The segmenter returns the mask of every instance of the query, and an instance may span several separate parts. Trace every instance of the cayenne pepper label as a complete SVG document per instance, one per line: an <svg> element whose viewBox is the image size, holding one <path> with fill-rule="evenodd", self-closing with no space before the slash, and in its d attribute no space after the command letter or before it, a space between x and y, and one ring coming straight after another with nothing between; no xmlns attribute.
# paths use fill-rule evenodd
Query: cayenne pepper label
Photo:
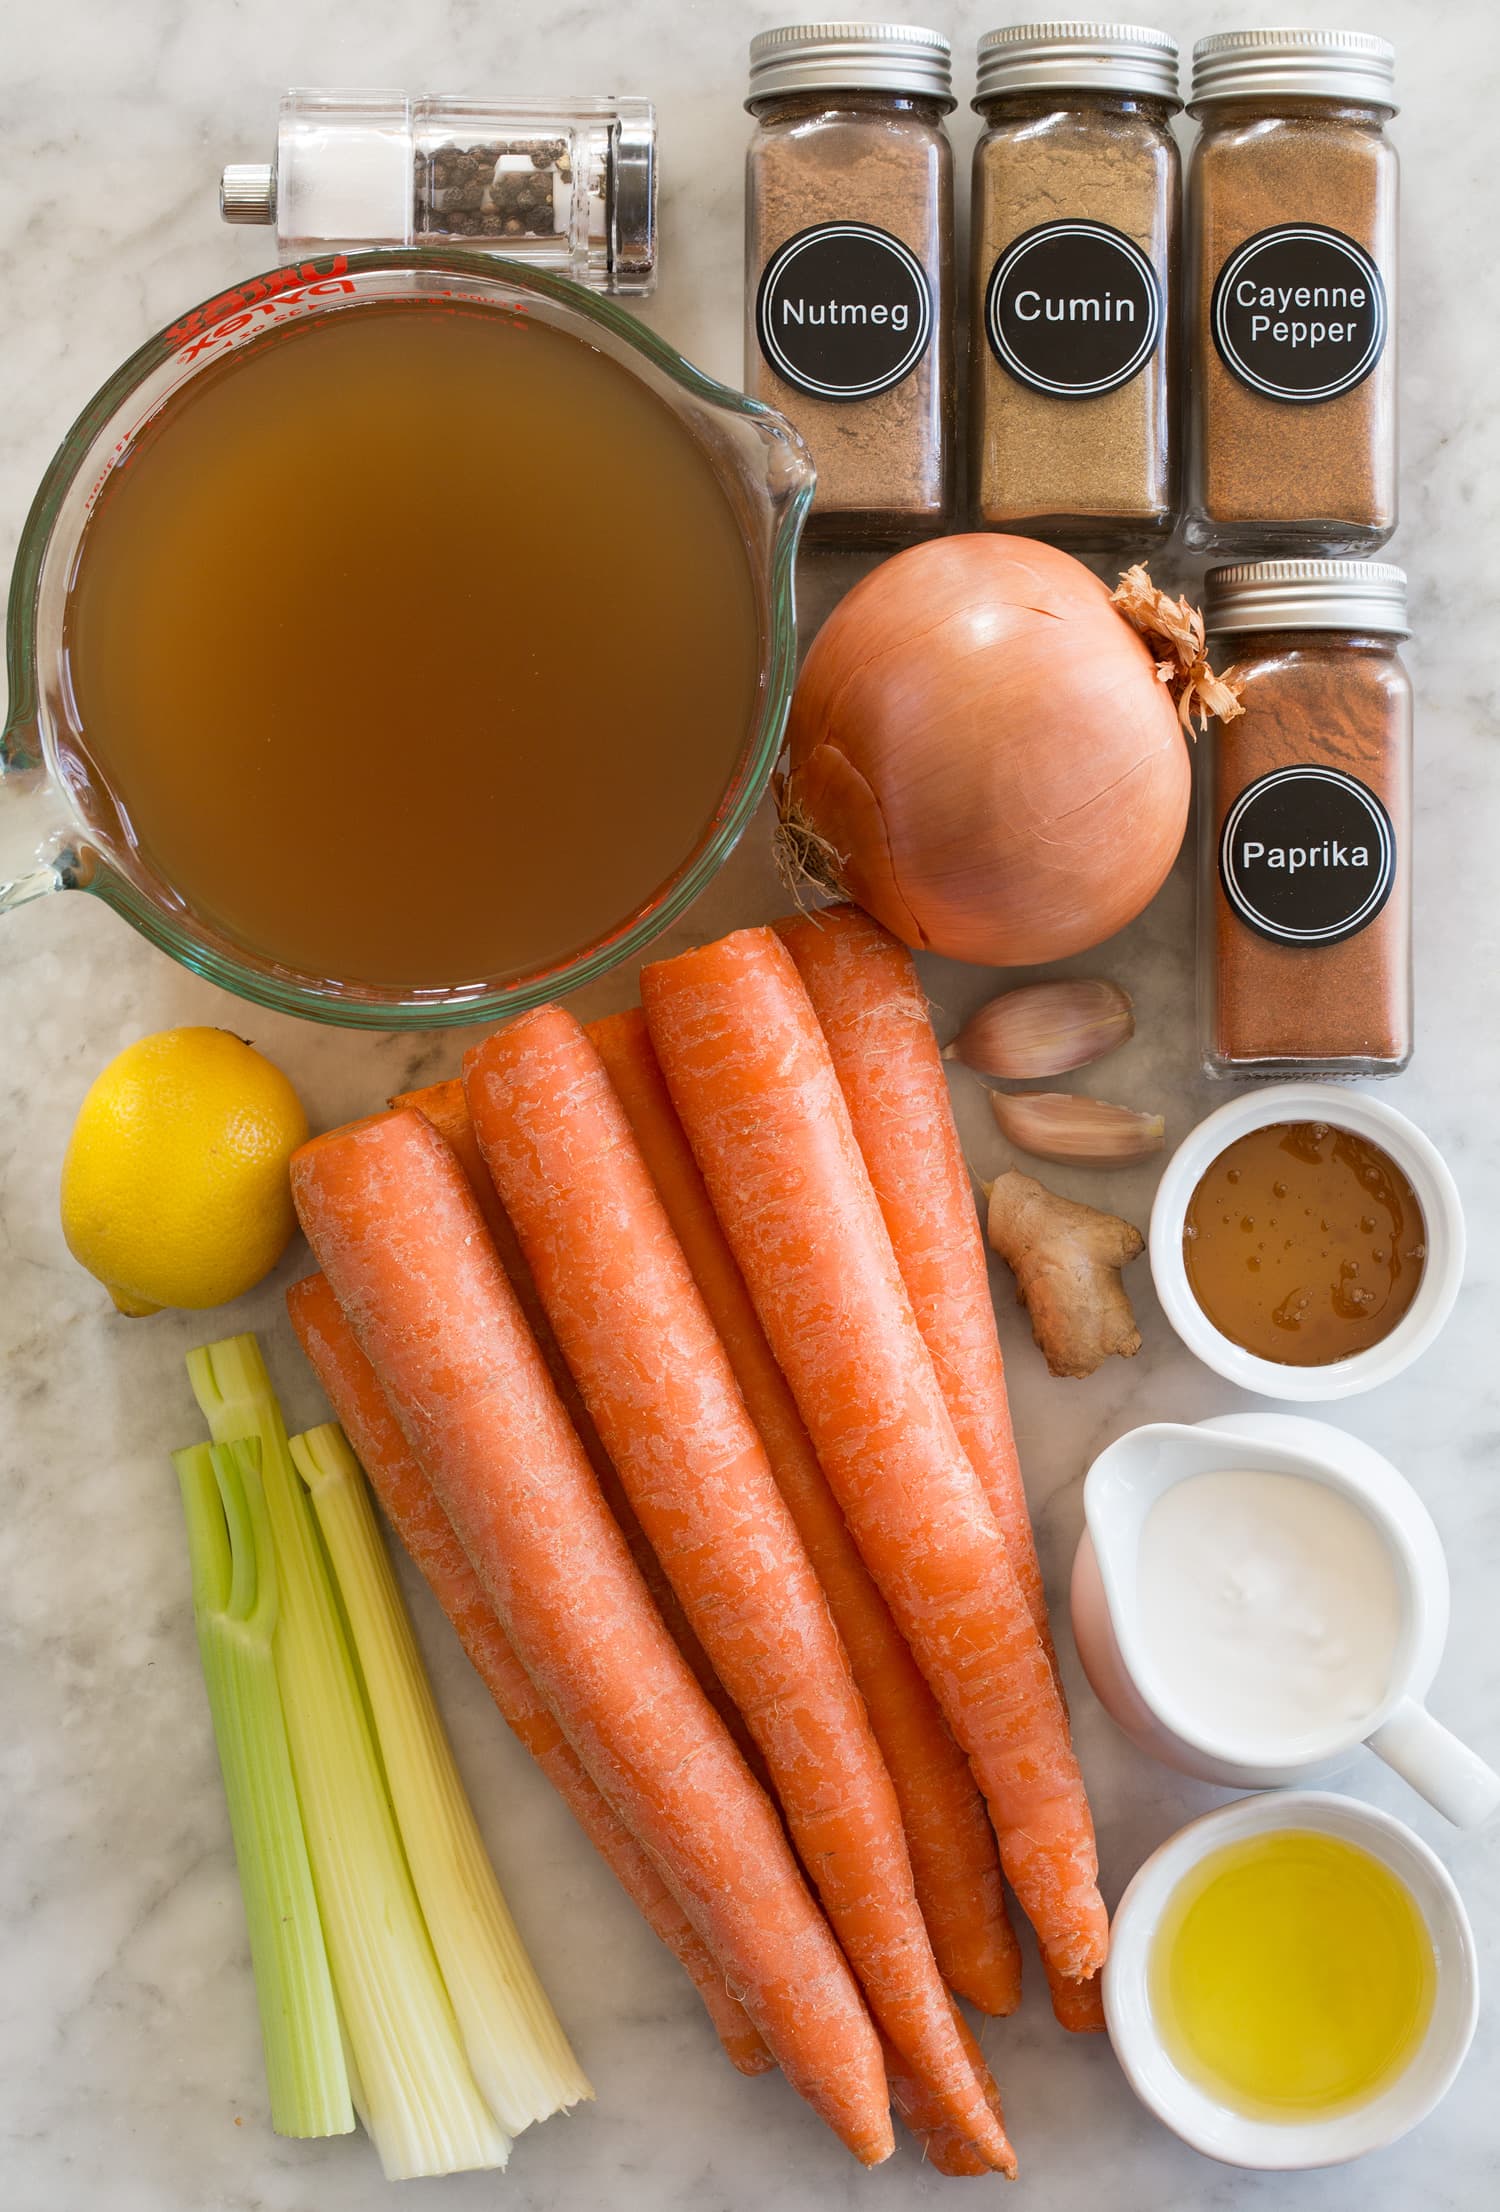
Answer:
<svg viewBox="0 0 1500 2212"><path fill-rule="evenodd" d="M1384 349L1388 327L1386 288L1372 255L1341 231L1310 223L1287 223L1263 230L1240 245L1219 270L1209 310L1213 343L1226 368L1246 387L1274 400L1305 404L1327 401L1353 389L1372 373Z"/></svg>

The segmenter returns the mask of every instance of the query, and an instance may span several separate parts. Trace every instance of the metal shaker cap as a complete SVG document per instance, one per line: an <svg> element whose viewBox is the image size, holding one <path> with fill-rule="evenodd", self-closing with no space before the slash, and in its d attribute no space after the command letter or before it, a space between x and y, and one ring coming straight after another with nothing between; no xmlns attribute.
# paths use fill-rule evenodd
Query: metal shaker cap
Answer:
<svg viewBox="0 0 1500 2212"><path fill-rule="evenodd" d="M975 106L1003 94L1033 90L1087 89L1160 98L1179 106L1179 47L1171 36L1152 27L1110 22L1053 21L1009 26L986 33L979 41Z"/></svg>
<svg viewBox="0 0 1500 2212"><path fill-rule="evenodd" d="M1347 630L1409 636L1405 571L1393 565L1355 560L1285 559L1221 566L1207 572L1204 589L1206 627L1219 634L1269 630Z"/></svg>
<svg viewBox="0 0 1500 2212"><path fill-rule="evenodd" d="M769 96L805 90L874 90L904 96L933 98L952 108L950 42L939 33L923 27L885 22L826 22L786 26L759 33L751 40L748 107Z"/></svg>
<svg viewBox="0 0 1500 2212"><path fill-rule="evenodd" d="M220 216L226 223L269 225L275 221L276 194L274 172L270 164L232 164L225 167L221 175L220 194Z"/></svg>
<svg viewBox="0 0 1500 2212"><path fill-rule="evenodd" d="M617 101L618 116L612 134L608 205L609 268L617 289L628 292L648 289L655 273L657 252L657 142L654 104L647 99L624 97Z"/></svg>
<svg viewBox="0 0 1500 2212"><path fill-rule="evenodd" d="M1317 97L1379 107L1393 114L1398 111L1394 93L1395 48L1385 40L1370 33L1324 29L1272 28L1215 34L1198 41L1194 48L1189 110L1193 113L1206 104L1228 99Z"/></svg>

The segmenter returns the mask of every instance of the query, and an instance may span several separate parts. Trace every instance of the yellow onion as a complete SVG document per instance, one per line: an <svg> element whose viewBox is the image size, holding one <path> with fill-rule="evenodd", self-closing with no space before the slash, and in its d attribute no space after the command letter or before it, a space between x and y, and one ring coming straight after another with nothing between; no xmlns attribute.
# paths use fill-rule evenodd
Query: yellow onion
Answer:
<svg viewBox="0 0 1500 2212"><path fill-rule="evenodd" d="M863 580L835 610L809 651L790 710L788 771L782 789L782 856L824 886L856 900L909 946L995 967L1049 961L1094 947L1137 916L1165 879L1181 844L1189 807L1190 769L1183 729L1196 694L1233 713L1233 698L1203 669L1201 617L1155 592L1141 571L1117 607L1108 588L1076 559L1039 541L990 534L943 538L900 553Z"/></svg>

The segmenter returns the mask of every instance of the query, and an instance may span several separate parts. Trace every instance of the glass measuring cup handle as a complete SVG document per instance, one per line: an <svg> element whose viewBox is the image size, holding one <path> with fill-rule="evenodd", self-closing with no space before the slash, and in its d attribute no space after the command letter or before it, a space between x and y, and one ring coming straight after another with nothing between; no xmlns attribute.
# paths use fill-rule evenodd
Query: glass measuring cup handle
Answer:
<svg viewBox="0 0 1500 2212"><path fill-rule="evenodd" d="M35 727L23 721L11 724L0 737L0 915L54 891L86 887L94 870L91 855L77 848L65 806L46 769Z"/></svg>
<svg viewBox="0 0 1500 2212"><path fill-rule="evenodd" d="M1369 1747L1450 1821L1463 1828L1478 1827L1500 1810L1500 1776L1415 1700L1403 1698L1382 1726L1368 1738Z"/></svg>

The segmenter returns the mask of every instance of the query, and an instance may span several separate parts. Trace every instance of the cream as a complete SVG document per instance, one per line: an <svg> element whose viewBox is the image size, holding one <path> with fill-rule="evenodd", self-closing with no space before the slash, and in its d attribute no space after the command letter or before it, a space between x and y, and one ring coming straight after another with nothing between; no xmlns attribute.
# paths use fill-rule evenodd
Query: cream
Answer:
<svg viewBox="0 0 1500 2212"><path fill-rule="evenodd" d="M1349 1734L1382 1705L1391 1686L1403 1621L1402 1595L1390 1549L1373 1518L1339 1490L1311 1478L1263 1471L1219 1471L1189 1477L1165 1491L1152 1508L1141 1532L1138 1566L1138 1620L1158 1702L1199 1739L1265 1756Z"/></svg>

